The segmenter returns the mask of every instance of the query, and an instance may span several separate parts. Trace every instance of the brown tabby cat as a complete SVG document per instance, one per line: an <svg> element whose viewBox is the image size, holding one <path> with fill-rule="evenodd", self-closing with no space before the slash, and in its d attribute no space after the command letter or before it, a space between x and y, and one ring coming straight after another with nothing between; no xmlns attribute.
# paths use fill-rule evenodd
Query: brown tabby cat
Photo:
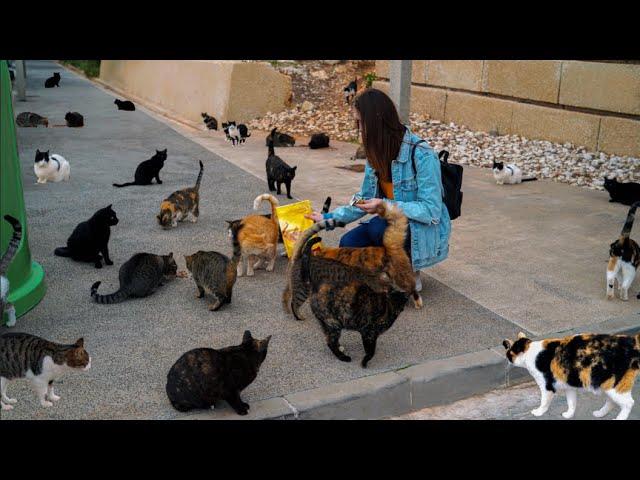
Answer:
<svg viewBox="0 0 640 480"><path fill-rule="evenodd" d="M253 207L256 211L263 200L269 201L271 205L271 218L256 214L247 216L240 220L229 221L229 235L232 239L234 227L240 226L238 236L242 254L242 258L237 268L237 276L243 276L245 268L247 276L254 276L254 268L258 268L267 262L266 270L270 272L274 269L277 253L277 248L280 231L276 214L276 208L279 204L278 200L271 194L262 194L255 198Z"/></svg>
<svg viewBox="0 0 640 480"><path fill-rule="evenodd" d="M21 378L25 378L30 381L43 407L49 407L61 398L54 393L53 382L68 370L85 371L91 368L91 358L84 348L84 342L81 338L71 345L54 343L39 337L25 333L6 333L0 337L0 404L1 410L11 410L18 400L7 397L7 386L9 381Z"/></svg>
<svg viewBox="0 0 640 480"><path fill-rule="evenodd" d="M199 216L199 189L203 173L203 163L199 161L200 169L195 186L190 188L186 188L173 193L161 203L161 211L157 218L160 225L165 229L172 227L176 227L178 222L188 218L195 224Z"/></svg>
<svg viewBox="0 0 640 480"><path fill-rule="evenodd" d="M199 251L192 255L185 256L186 266L191 273L196 284L198 291L196 298L203 298L205 293L214 297L213 301L209 306L209 311L215 311L225 304L231 302L232 290L236 280L237 266L241 256L241 248L238 239L238 233L241 229L242 225L229 222L232 233L233 249L233 255L231 259L220 253L213 251Z"/></svg>

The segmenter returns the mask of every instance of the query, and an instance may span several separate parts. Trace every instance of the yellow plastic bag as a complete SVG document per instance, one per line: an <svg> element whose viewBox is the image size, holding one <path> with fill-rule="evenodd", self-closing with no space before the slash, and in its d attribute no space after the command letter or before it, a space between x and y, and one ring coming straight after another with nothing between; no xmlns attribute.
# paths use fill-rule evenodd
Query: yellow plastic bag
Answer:
<svg viewBox="0 0 640 480"><path fill-rule="evenodd" d="M290 259L292 254L295 244L302 233L313 225L313 220L307 218L303 215L312 213L312 206L310 200L306 200L294 203L277 207L276 212L287 255ZM313 246L313 250L321 249L321 241Z"/></svg>

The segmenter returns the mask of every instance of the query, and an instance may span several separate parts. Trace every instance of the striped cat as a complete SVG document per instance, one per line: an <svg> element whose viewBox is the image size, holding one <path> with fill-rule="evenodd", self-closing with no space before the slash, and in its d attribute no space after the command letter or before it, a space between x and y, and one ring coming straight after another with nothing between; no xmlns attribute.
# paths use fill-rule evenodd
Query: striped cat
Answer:
<svg viewBox="0 0 640 480"><path fill-rule="evenodd" d="M47 118L32 112L22 112L17 116L16 120L16 124L21 127L33 127L37 128L39 125L49 126L48 120Z"/></svg>
<svg viewBox="0 0 640 480"><path fill-rule="evenodd" d="M178 222L189 218L193 223L197 222L199 215L199 190L203 173L203 163L199 160L200 169L195 186L180 190L173 193L161 203L161 211L157 218L160 225L165 229L172 227L176 227Z"/></svg>
<svg viewBox="0 0 640 480"><path fill-rule="evenodd" d="M91 358L84 347L84 342L81 337L72 345L54 343L33 335L22 333L6 333L0 337L0 390L1 394L0 405L2 410L11 410L18 400L8 397L7 392L8 382L16 379L25 378L30 381L42 406L49 407L61 398L54 391L53 382L68 371L88 371L91 366Z"/></svg>
<svg viewBox="0 0 640 480"><path fill-rule="evenodd" d="M20 222L15 218L9 215L5 215L4 218L13 227L13 234L8 245L7 249L0 259L0 325L4 319L4 311L6 310L8 318L6 325L10 327L14 326L16 322L16 315L14 305L8 302L8 297L10 288L10 284L7 275L7 271L18 249L22 236L22 228Z"/></svg>
<svg viewBox="0 0 640 480"><path fill-rule="evenodd" d="M540 406L530 412L535 416L540 416L547 412L554 394L560 390L566 393L568 408L562 415L566 419L574 417L576 406L576 391L587 390L597 394L604 392L607 397L605 405L592 413L599 418L608 414L615 404L622 408L615 420L626 420L634 404L631 392L640 369L640 336L582 334L560 338L532 341L521 332L514 343L506 338L503 343L508 361L517 366L526 368L533 377L539 387L541 395Z"/></svg>
<svg viewBox="0 0 640 480"><path fill-rule="evenodd" d="M122 265L119 271L119 289L114 293L106 295L101 295L97 293L100 281L94 283L91 288L91 297L99 304L110 304L119 303L129 298L135 297L140 298L151 294L166 281L175 277L177 272L177 265L173 257L173 253L166 255L159 255L148 253L137 253Z"/></svg>
<svg viewBox="0 0 640 480"><path fill-rule="evenodd" d="M238 233L243 226L239 224L230 224L232 234L233 254L231 259L220 253L213 251L199 251L191 255L185 256L186 267L192 274L198 290L196 298L202 298L207 294L213 296L213 301L209 305L209 311L215 311L225 304L231 303L232 292L237 276L237 266L241 256L241 248L238 239Z"/></svg>
<svg viewBox="0 0 640 480"><path fill-rule="evenodd" d="M626 221L623 227L620 237L610 245L609 260L606 275L607 286L606 293L608 299L614 299L614 287L617 280L620 298L626 302L628 299L628 290L635 278L640 261L640 248L638 244L630 238L630 234L634 221L636 208L640 206L640 202L635 202L629 210Z"/></svg>

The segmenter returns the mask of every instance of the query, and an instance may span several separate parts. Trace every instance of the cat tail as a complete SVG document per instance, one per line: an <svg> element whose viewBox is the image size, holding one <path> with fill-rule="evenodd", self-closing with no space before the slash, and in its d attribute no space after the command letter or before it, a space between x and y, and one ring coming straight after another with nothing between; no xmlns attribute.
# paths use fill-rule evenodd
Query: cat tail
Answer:
<svg viewBox="0 0 640 480"><path fill-rule="evenodd" d="M289 277L289 281L287 288L283 294L283 303L286 311L292 313L297 321L301 321L305 319L299 314L299 309L307 300L311 286L310 283L310 266L309 262L311 255L313 245L321 241L321 238L316 236L307 240L302 248L300 258L295 262L299 264L297 269L292 268ZM297 282L306 288L297 288L295 291L295 298L293 294L294 292L291 275L298 274Z"/></svg>
<svg viewBox="0 0 640 480"><path fill-rule="evenodd" d="M6 251L0 260L0 274L4 275L8 267L16 253L22 237L22 229L20 221L10 215L5 215L4 218L7 222L11 224L13 228L13 233Z"/></svg>
<svg viewBox="0 0 640 480"><path fill-rule="evenodd" d="M130 182L122 184L117 184L115 183L111 184L115 187L122 188L120 187L125 187L129 186L136 185L136 184L135 180L134 182Z"/></svg>
<svg viewBox="0 0 640 480"><path fill-rule="evenodd" d="M627 218L621 232L621 236L620 241L624 241L629 238L632 228L634 222L636 209L640 206L640 202L634 202L631 206L628 212Z"/></svg>
<svg viewBox="0 0 640 480"><path fill-rule="evenodd" d="M94 283L91 287L91 296L97 303L104 304L112 304L119 303L125 300L128 296L126 292L121 289L114 293L106 295L101 295L97 293L97 289L101 283L100 281Z"/></svg>
<svg viewBox="0 0 640 480"><path fill-rule="evenodd" d="M379 215L386 220L388 225L384 232L382 242L394 273L393 276L395 282L400 289L406 292L413 292L415 289L415 278L410 260L404 247L407 234L408 224L407 217L397 205L386 202L382 203L382 213Z"/></svg>
<svg viewBox="0 0 640 480"><path fill-rule="evenodd" d="M330 230L336 227L344 227L346 223L337 221L331 217L330 219L326 219L316 223L302 233L295 245L291 257L290 262L296 261L300 256L306 244L308 239L322 230L330 229Z"/></svg>
<svg viewBox="0 0 640 480"><path fill-rule="evenodd" d="M62 257L70 257L71 253L68 247L59 247L54 250L54 255Z"/></svg>
<svg viewBox="0 0 640 480"><path fill-rule="evenodd" d="M331 196L327 197L323 205L323 207L321 211L321 213L328 213L331 205L332 200Z"/></svg>
<svg viewBox="0 0 640 480"><path fill-rule="evenodd" d="M234 264L238 264L240 260L242 252L241 245L238 238L239 231L243 228L241 223L237 229L232 229L232 235L233 255L231 260Z"/></svg>
<svg viewBox="0 0 640 480"><path fill-rule="evenodd" d="M204 168L202 161L199 161L200 168L196 183L194 188L195 188L196 191L199 191L200 186Z"/></svg>
<svg viewBox="0 0 640 480"><path fill-rule="evenodd" d="M270 194L265 193L258 196L254 199L253 206L254 210L258 210L259 206L261 202L267 200L271 205L271 219L274 223L278 224L276 209L279 205L279 202L277 198Z"/></svg>
<svg viewBox="0 0 640 480"><path fill-rule="evenodd" d="M522 182L536 181L539 180L535 177L528 177L526 178L522 178L521 181Z"/></svg>

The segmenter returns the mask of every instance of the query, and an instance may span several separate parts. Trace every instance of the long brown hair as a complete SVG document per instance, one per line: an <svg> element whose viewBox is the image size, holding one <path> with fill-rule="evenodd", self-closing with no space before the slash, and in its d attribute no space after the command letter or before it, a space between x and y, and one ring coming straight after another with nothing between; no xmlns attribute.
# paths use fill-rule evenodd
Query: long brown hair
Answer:
<svg viewBox="0 0 640 480"><path fill-rule="evenodd" d="M354 106L360 115L359 127L362 131L362 139L368 162L378 175L379 179L387 182L392 180L391 175L391 163L398 155L405 131L405 127L401 122L395 106L390 98L380 90L369 87L359 94L354 101Z"/></svg>

